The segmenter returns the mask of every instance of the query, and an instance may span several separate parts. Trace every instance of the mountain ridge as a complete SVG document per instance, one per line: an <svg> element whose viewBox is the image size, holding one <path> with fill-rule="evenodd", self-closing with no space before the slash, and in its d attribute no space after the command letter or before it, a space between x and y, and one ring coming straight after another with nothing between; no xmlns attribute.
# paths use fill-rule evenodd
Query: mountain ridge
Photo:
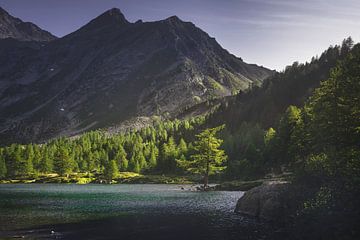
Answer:
<svg viewBox="0 0 360 240"><path fill-rule="evenodd" d="M0 118L1 125L0 136L8 142L19 141L40 141L55 137L73 135L86 130L116 126L132 118L157 115L166 118L173 118L186 108L209 99L231 95L254 84L259 85L264 79L273 74L273 71L254 65L247 64L224 49L211 37L192 23L182 21L177 16L158 21L129 23L119 9L112 9L107 11L72 33L32 50L32 54L17 58L6 67L0 68L0 114L7 117ZM7 56L2 56L0 47L0 61Z"/></svg>
<svg viewBox="0 0 360 240"><path fill-rule="evenodd" d="M33 23L29 22L24 22L20 19L12 16L4 9L0 7L0 39L13 38L22 41L41 41L46 42L51 41L57 38L49 32L42 29Z"/></svg>

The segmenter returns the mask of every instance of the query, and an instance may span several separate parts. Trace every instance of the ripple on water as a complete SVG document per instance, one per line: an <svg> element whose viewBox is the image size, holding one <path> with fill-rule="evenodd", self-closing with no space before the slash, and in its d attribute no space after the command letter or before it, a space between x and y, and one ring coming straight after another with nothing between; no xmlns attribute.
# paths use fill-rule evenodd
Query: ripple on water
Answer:
<svg viewBox="0 0 360 240"><path fill-rule="evenodd" d="M53 227L58 228L57 234L63 233L61 237L84 239L80 233L89 237L86 233L91 233L90 238L98 234L102 236L119 234L133 236L133 239L141 239L142 233L148 236L166 236L171 233L173 238L175 232L180 236L184 236L184 231L193 236L210 239L215 236L225 239L239 238L238 228L241 230L241 234L245 237L248 230L250 235L254 235L258 224L251 220L241 217L233 212L237 200L242 196L243 192L194 192L181 190L181 186L189 190L191 185L159 185L155 184L131 185L94 185L37 184L25 185L17 184L11 185L0 185L0 193L1 231L8 232L17 229L32 229L32 233L25 233L31 236L48 235Z"/></svg>

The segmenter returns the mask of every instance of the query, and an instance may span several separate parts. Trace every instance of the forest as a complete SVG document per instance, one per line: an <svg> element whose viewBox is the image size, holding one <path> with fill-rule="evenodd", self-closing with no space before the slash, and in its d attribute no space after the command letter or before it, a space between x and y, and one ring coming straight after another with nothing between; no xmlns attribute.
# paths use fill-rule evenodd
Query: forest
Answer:
<svg viewBox="0 0 360 240"><path fill-rule="evenodd" d="M205 119L202 117L181 121L177 120L173 121L159 121L152 126L145 127L138 131L130 131L124 134L118 134L110 135L103 131L95 131L89 132L74 138L59 138L43 144L31 144L25 145L13 144L7 147L0 149L0 178L8 177L13 178L30 176L42 173L57 173L60 175L66 175L75 172L89 172L107 175L112 168L122 172L148 173L180 173L181 170L176 166L176 159L185 159L191 154L193 148L191 142L194 138L194 132L200 131Z"/></svg>

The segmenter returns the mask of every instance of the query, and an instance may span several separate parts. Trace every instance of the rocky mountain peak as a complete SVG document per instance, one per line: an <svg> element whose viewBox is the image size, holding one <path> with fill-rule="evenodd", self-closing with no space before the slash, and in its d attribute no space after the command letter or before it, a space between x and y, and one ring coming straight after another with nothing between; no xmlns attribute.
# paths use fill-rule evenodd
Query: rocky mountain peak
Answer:
<svg viewBox="0 0 360 240"><path fill-rule="evenodd" d="M11 16L7 11L0 7L0 39L11 38L16 39L20 41L41 41L41 42L53 40L57 38L50 33L40 28L34 24L30 22L24 22L18 18Z"/></svg>
<svg viewBox="0 0 360 240"><path fill-rule="evenodd" d="M167 18L164 20L163 21L172 25L182 25L184 22L185 24L185 22L181 20L178 16L174 15L175 16L171 16Z"/></svg>
<svg viewBox="0 0 360 240"><path fill-rule="evenodd" d="M0 15L8 14L1 6L0 8Z"/></svg>
<svg viewBox="0 0 360 240"><path fill-rule="evenodd" d="M166 19L167 21L176 22L182 22L182 21L178 16L174 15L172 16L171 16Z"/></svg>
<svg viewBox="0 0 360 240"><path fill-rule="evenodd" d="M13 17L4 9L0 7L0 22L1 26L10 21L18 23L22 22L21 21L20 19Z"/></svg>
<svg viewBox="0 0 360 240"><path fill-rule="evenodd" d="M108 10L96 18L91 21L88 25L99 27L106 25L113 24L121 25L125 25L129 24L129 23L121 11L117 8L113 8L109 10Z"/></svg>

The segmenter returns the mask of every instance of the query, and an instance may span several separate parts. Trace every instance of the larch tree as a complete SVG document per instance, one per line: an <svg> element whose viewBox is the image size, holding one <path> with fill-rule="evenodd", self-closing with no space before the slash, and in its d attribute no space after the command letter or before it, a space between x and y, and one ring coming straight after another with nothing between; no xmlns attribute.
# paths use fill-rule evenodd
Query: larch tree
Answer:
<svg viewBox="0 0 360 240"><path fill-rule="evenodd" d="M204 189L208 188L209 175L222 171L226 168L223 163L227 160L227 156L224 150L220 149L221 144L224 143L222 139L217 138L216 134L226 126L222 125L217 127L207 129L200 133L201 134L196 135L197 139L194 143L195 154L191 156L191 160L183 160L181 159L177 160L178 165L183 168L187 171L198 174L202 174L204 181Z"/></svg>

